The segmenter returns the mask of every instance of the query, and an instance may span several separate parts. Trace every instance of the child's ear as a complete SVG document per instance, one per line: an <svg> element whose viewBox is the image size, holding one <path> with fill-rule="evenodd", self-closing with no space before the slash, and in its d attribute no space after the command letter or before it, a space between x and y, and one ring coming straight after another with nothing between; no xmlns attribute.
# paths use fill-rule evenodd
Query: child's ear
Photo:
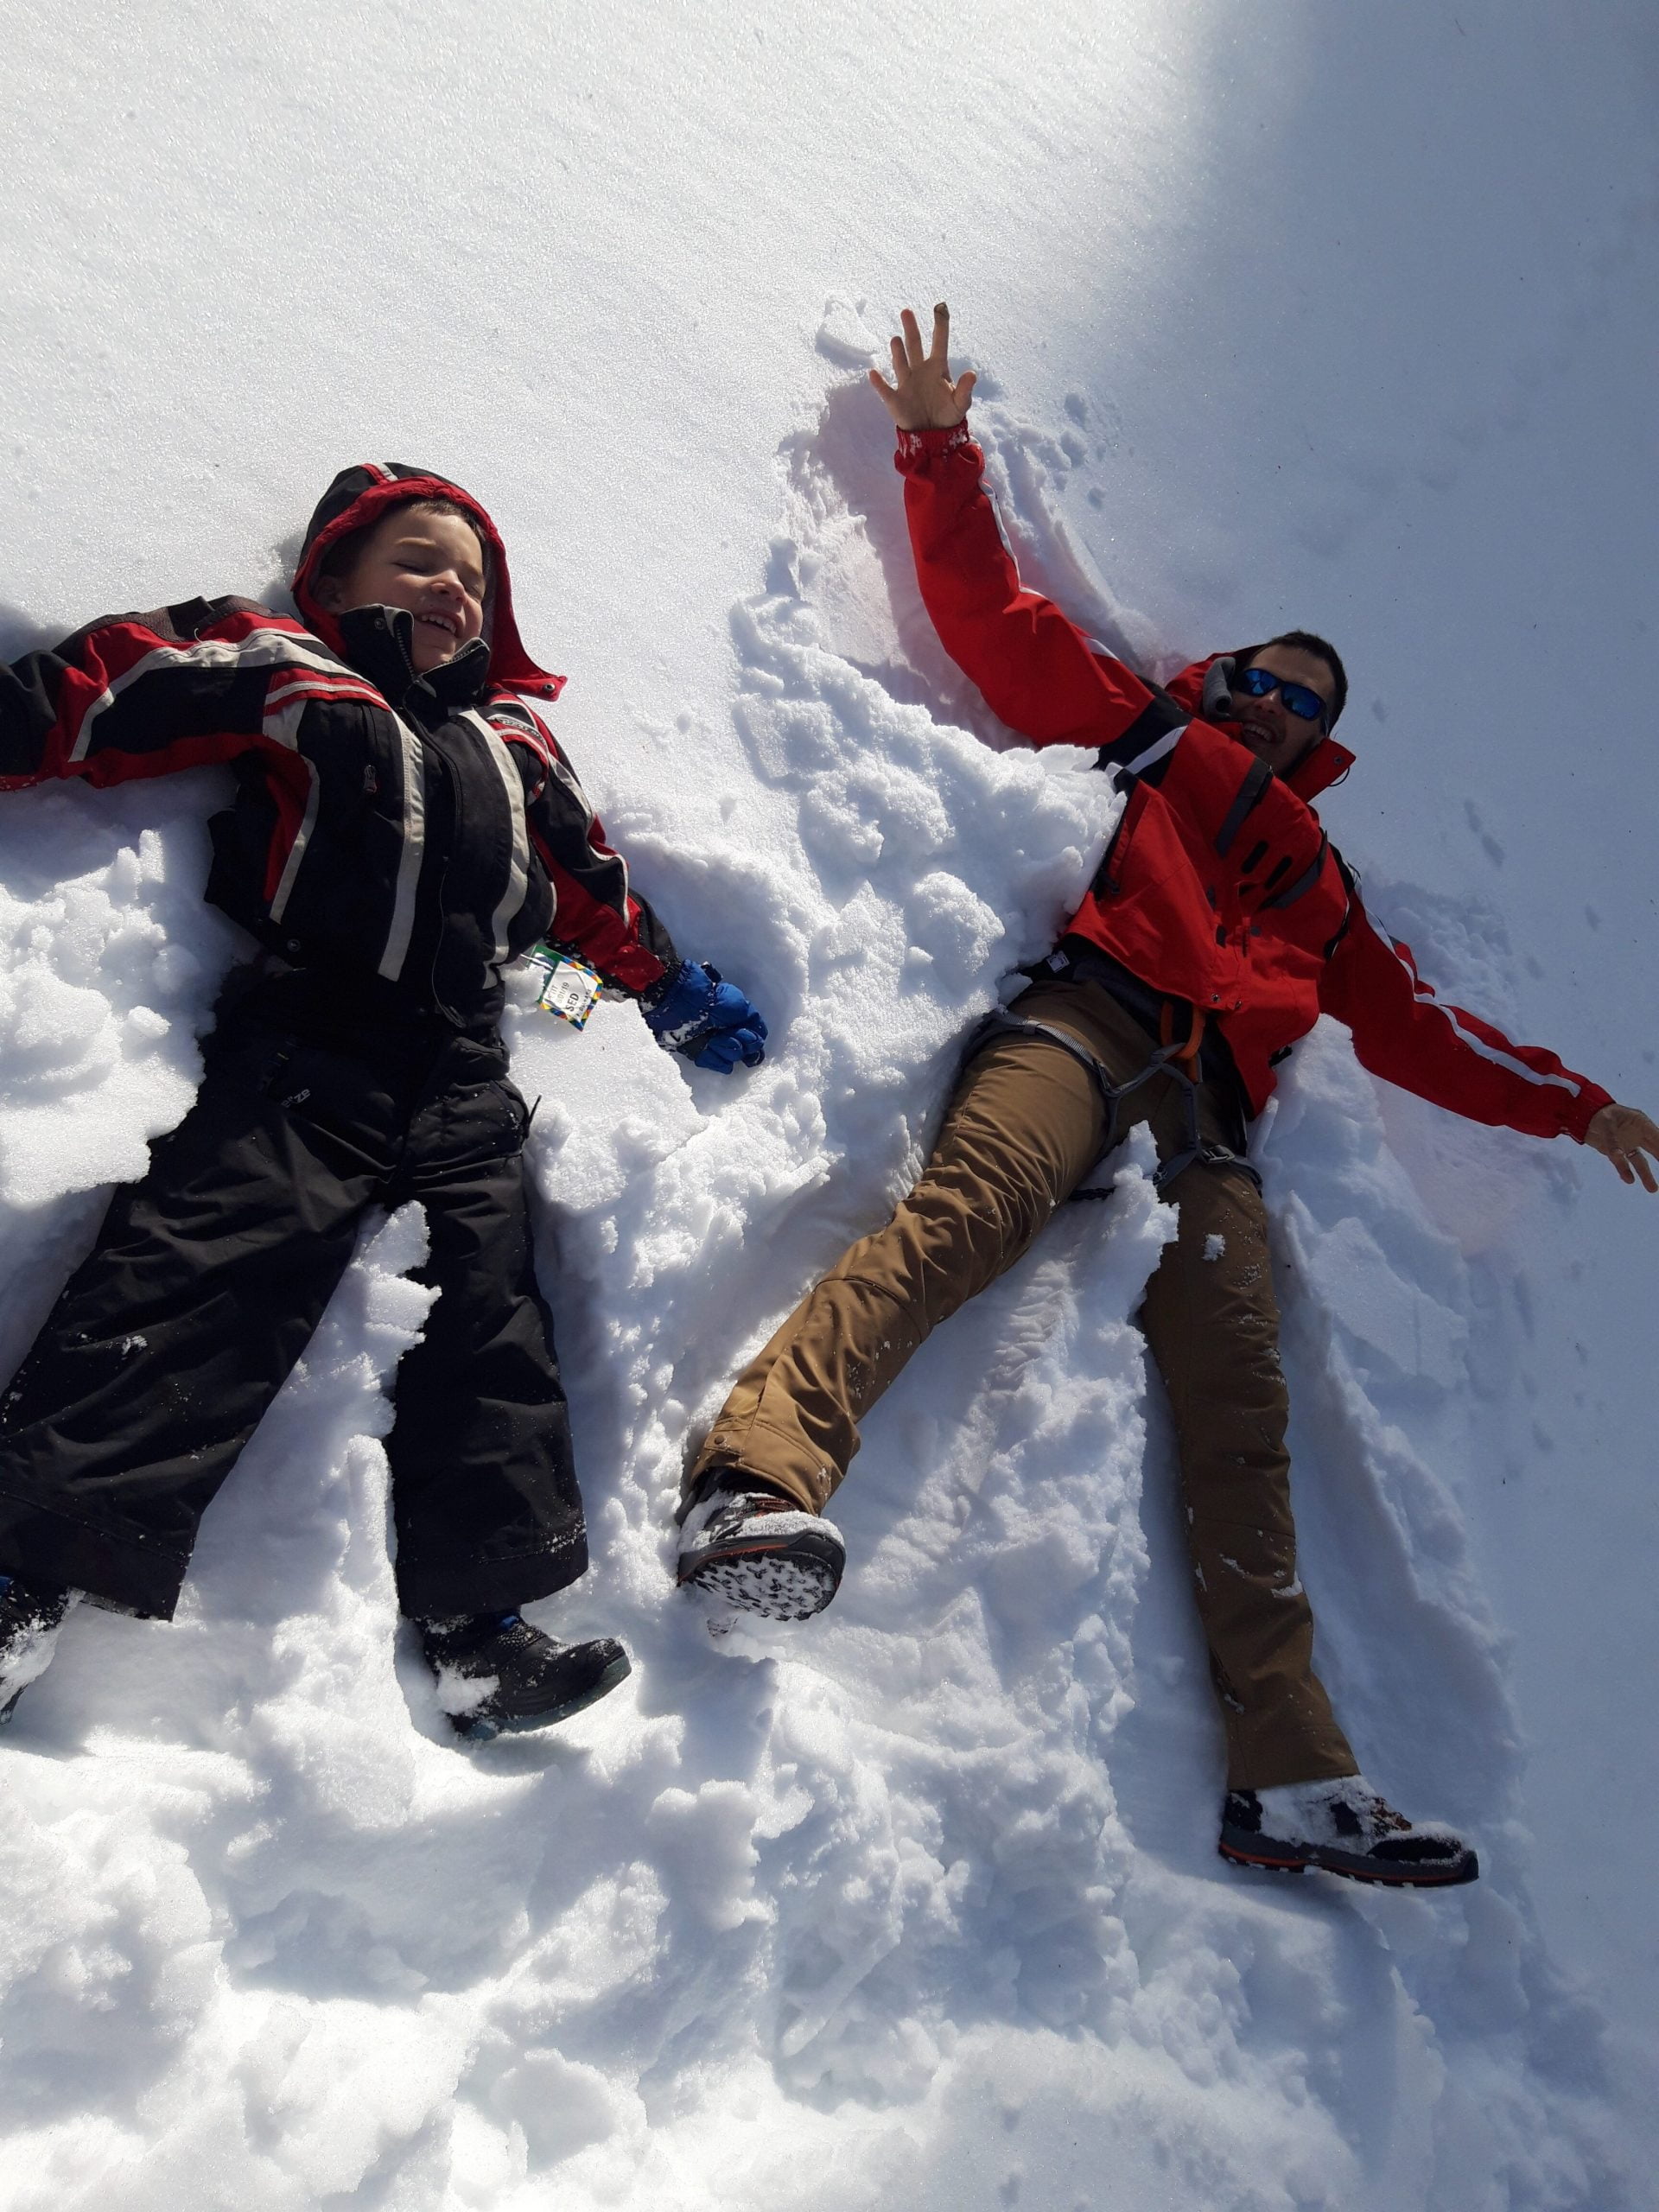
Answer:
<svg viewBox="0 0 1659 2212"><path fill-rule="evenodd" d="M341 578L326 574L318 577L312 588L312 596L327 613L336 613L342 611L344 595Z"/></svg>

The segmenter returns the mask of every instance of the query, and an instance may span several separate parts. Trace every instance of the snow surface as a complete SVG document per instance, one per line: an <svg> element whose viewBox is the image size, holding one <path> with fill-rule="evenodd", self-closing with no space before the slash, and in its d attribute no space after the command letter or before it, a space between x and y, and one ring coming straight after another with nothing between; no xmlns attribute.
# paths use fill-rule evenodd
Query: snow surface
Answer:
<svg viewBox="0 0 1659 2212"><path fill-rule="evenodd" d="M879 1413L836 1510L853 1561L836 1606L804 1630L715 1639L669 1580L678 1470L733 1373L817 1268L878 1217L925 1147L964 1030L1048 938L1093 866L1112 803L1084 760L1015 751L938 655L910 579L884 418L860 378L899 307L948 293L982 385L974 416L1026 570L1121 649L1157 661L1306 621L1347 652L1361 766L1325 818L1428 976L1651 1109L1653 413L1659 21L1644 1L1445 0L918 6L290 4L272 11L11 1L0 92L5 546L0 650L196 590L272 590L320 486L353 458L429 461L480 492L512 543L526 636L573 677L561 725L617 836L681 939L755 991L778 1042L747 1082L686 1071L607 1003L582 1036L513 1016L554 1300L595 1538L596 1572L541 1618L627 1639L633 1680L556 1734L458 1751L394 1610L381 1446L396 1360L423 1325L418 1211L375 1224L308 1356L212 1512L175 1626L78 1611L0 1749L0 2202L37 2206L854 2211L860 2206L1600 2212L1653 2202L1655 2027L1652 1333L1658 1214L1594 1160L1460 1124L1365 1077L1329 1025L1299 1051L1262 1153L1281 1237L1304 1554L1327 1679L1370 1777L1412 1812L1465 1825L1486 1870L1475 1889L1425 1899L1229 1873L1213 1856L1220 1746L1179 1560L1166 1420L1126 1319L1170 1224L1137 1160L918 1357ZM232 928L199 903L215 777L37 791L0 804L0 1358L16 1360L119 1179L187 1108Z"/></svg>

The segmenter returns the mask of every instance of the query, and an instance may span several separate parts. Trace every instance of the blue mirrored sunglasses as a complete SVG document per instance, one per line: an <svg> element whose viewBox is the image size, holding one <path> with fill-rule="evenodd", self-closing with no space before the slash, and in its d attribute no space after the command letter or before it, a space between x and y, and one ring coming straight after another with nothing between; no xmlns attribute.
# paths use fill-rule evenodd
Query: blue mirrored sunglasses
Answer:
<svg viewBox="0 0 1659 2212"><path fill-rule="evenodd" d="M1325 720L1329 711L1326 702L1311 688L1281 677L1263 668L1252 666L1236 677L1231 688L1255 699L1266 698L1277 689L1287 711L1300 719L1311 721Z"/></svg>

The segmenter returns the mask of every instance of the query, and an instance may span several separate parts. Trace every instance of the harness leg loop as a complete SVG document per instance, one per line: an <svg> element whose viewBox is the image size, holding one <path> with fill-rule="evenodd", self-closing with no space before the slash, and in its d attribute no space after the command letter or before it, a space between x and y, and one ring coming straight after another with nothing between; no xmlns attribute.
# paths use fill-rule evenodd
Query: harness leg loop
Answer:
<svg viewBox="0 0 1659 2212"><path fill-rule="evenodd" d="M1174 1179L1195 1163L1220 1168L1237 1167L1261 1187L1261 1176L1249 1160L1224 1145L1202 1138L1198 1119L1198 1060L1204 1040L1205 1014L1195 1007L1188 1038L1179 1044L1173 1037L1173 1003L1166 1001L1160 1023L1161 1041L1136 1075L1116 1085L1103 1064L1079 1040L1060 1028L999 1008L987 1016L969 1044L963 1063L1000 1035L1036 1036L1065 1050L1088 1071L1105 1109L1106 1132L1094 1167L1109 1156L1122 1140L1119 1117L1122 1101L1149 1083L1166 1075L1180 1085L1185 1143L1159 1166L1152 1180L1160 1198ZM1098 1201L1111 1196L1115 1183L1078 1187L1070 1194L1070 1202Z"/></svg>

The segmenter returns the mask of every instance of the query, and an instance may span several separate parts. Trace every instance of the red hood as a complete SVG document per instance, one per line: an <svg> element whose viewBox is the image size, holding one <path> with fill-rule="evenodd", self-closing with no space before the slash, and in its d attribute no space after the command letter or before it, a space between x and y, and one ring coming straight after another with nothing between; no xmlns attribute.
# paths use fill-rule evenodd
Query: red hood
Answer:
<svg viewBox="0 0 1659 2212"><path fill-rule="evenodd" d="M491 575L483 633L490 649L490 682L550 700L557 697L566 679L546 671L529 658L517 626L505 548L487 511L462 487L430 472L393 463L365 463L346 469L336 477L310 519L291 588L296 604L308 628L336 653L346 657L337 622L318 602L313 591L320 558L330 545L398 505L425 497L455 501L476 524L491 553Z"/></svg>
<svg viewBox="0 0 1659 2212"><path fill-rule="evenodd" d="M1310 803L1346 775L1357 756L1327 733L1282 780L1303 801ZM1214 654L1188 665L1165 687L1179 705L1196 715L1201 708L1205 677L1214 662L1224 655ZM1231 734L1236 725L1219 720L1216 726Z"/></svg>

